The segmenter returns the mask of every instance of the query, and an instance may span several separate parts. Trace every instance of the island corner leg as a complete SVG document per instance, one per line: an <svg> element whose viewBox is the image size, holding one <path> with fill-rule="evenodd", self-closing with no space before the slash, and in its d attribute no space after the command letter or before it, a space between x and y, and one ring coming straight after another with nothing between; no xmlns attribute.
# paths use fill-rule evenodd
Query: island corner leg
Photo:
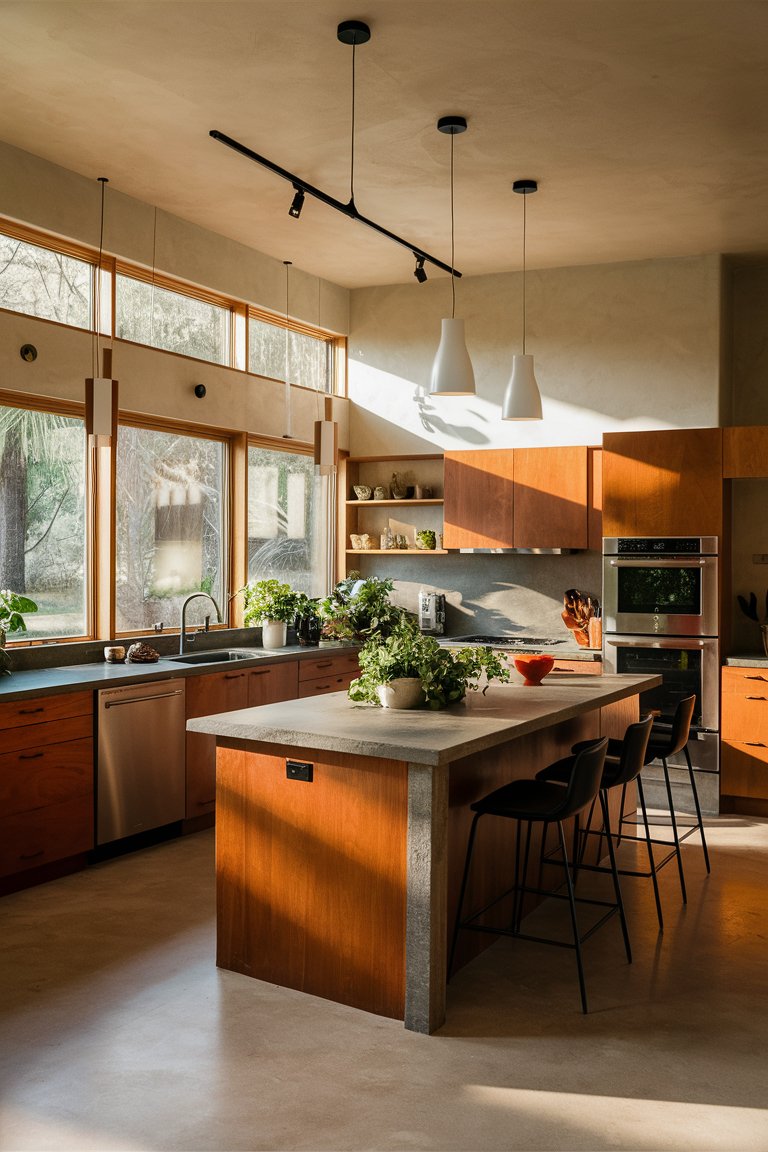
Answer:
<svg viewBox="0 0 768 1152"><path fill-rule="evenodd" d="M405 1028L429 1035L445 1022L447 971L447 866L448 770L409 762L408 772L406 951Z"/></svg>

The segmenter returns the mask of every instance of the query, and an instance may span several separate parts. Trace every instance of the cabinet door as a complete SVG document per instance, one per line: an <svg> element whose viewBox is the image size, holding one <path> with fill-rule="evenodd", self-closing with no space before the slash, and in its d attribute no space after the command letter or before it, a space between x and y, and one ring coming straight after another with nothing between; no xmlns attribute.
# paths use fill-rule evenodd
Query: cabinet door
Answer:
<svg viewBox="0 0 768 1152"><path fill-rule="evenodd" d="M248 673L248 707L254 707L296 698L298 694L298 677L299 661L294 660L277 663L250 669Z"/></svg>
<svg viewBox="0 0 768 1152"><path fill-rule="evenodd" d="M721 795L735 798L737 802L734 806L738 810L738 799L768 801L768 746L745 742L732 741L723 739L721 746L721 774L720 785ZM732 805L727 805L728 810L732 810Z"/></svg>
<svg viewBox="0 0 768 1152"><path fill-rule="evenodd" d="M587 450L588 456L588 546L590 550L602 551L603 491L602 459L603 455L602 449L590 446Z"/></svg>
<svg viewBox="0 0 768 1152"><path fill-rule="evenodd" d="M499 547L513 547L513 504L514 458L512 449L496 450L472 450L446 453L444 463L444 548Z"/></svg>
<svg viewBox="0 0 768 1152"><path fill-rule="evenodd" d="M61 802L30 811L20 812L0 818L0 874L6 876L87 852L94 847L93 795L89 792Z"/></svg>
<svg viewBox="0 0 768 1152"><path fill-rule="evenodd" d="M38 809L79 796L92 796L94 776L93 740L88 738L27 748L0 756L0 812L6 816Z"/></svg>
<svg viewBox="0 0 768 1152"><path fill-rule="evenodd" d="M587 449L584 445L549 448L514 449L514 546L522 548L563 548L586 549L588 545L588 502Z"/></svg>
<svg viewBox="0 0 768 1152"><path fill-rule="evenodd" d="M722 535L722 429L705 428L638 432L605 433L603 439L603 536L673 536Z"/></svg>
<svg viewBox="0 0 768 1152"><path fill-rule="evenodd" d="M723 429L723 478L753 478L768 477L768 427L760 426L748 427L728 427Z"/></svg>
<svg viewBox="0 0 768 1152"><path fill-rule="evenodd" d="M246 707L248 703L248 672L242 669L238 671L231 671L186 678L186 714L187 718L235 710ZM186 737L186 818L190 819L213 812L215 808L215 758L216 738L210 735L187 732Z"/></svg>

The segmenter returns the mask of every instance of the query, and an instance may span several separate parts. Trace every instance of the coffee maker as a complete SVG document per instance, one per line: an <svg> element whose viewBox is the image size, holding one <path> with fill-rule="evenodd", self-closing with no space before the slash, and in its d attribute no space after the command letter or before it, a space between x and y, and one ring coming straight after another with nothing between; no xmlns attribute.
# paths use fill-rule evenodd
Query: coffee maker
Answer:
<svg viewBox="0 0 768 1152"><path fill-rule="evenodd" d="M445 595L421 589L418 595L418 619L420 631L427 634L440 635L444 634L445 618Z"/></svg>

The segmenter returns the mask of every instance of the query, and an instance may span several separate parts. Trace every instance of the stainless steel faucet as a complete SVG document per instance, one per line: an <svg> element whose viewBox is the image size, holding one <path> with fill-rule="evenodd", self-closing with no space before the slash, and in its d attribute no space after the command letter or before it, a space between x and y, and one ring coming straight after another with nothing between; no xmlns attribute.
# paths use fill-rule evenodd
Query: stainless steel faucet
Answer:
<svg viewBox="0 0 768 1152"><path fill-rule="evenodd" d="M220 610L214 598L208 594L203 592L197 592L190 595L184 600L181 611L180 645L179 650L180 655L184 654L185 650L186 632L186 613L187 607L191 601L201 597L210 601L213 605L215 609L218 623L224 623ZM209 615L206 619L206 625L210 618Z"/></svg>

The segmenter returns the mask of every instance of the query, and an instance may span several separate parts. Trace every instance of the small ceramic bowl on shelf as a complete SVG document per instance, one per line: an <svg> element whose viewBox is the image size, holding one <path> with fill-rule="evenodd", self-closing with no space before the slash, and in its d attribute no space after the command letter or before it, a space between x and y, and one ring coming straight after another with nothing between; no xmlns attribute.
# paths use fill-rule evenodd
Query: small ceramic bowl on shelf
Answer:
<svg viewBox="0 0 768 1152"><path fill-rule="evenodd" d="M514 657L514 666L524 679L524 686L538 686L553 668L555 663L554 657L547 655L526 653Z"/></svg>

